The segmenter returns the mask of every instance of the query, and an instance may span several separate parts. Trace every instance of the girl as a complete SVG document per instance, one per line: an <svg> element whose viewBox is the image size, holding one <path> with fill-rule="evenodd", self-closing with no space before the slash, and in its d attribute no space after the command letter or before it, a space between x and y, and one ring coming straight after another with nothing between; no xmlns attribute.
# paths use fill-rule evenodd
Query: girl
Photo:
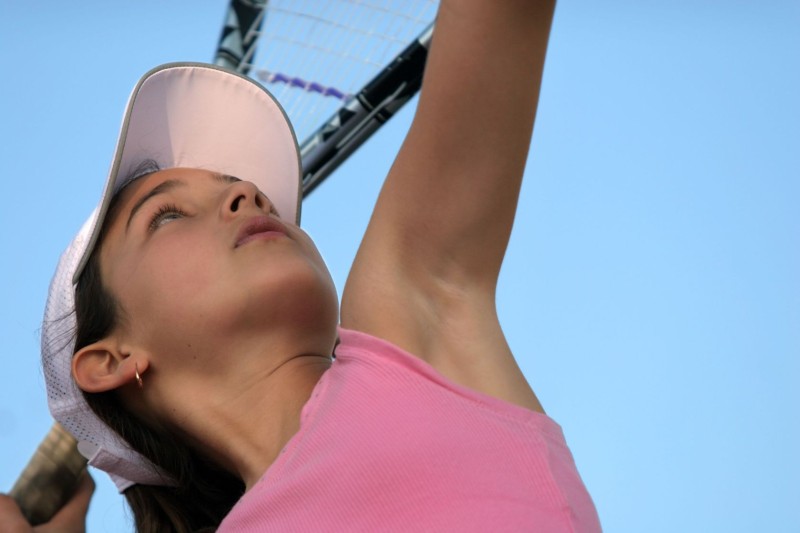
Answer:
<svg viewBox="0 0 800 533"><path fill-rule="evenodd" d="M329 531L486 530L599 531L598 518L557 425L549 419L515 363L497 319L493 294L514 216L534 120L554 2L546 0L442 0L416 117L382 190L339 303L327 269L311 239L299 228L299 159L293 134L276 102L253 82L207 65L168 64L144 75L130 101L102 202L61 259L51 287L43 330L43 358L51 412L76 438L91 464L108 472L129 501L139 531ZM79 526L90 488L88 481L59 519Z"/></svg>

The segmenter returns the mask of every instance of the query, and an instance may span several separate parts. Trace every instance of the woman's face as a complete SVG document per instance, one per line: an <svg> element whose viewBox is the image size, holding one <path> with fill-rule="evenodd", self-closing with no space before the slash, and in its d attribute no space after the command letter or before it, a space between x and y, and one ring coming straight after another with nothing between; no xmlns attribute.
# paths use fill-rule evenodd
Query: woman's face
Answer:
<svg viewBox="0 0 800 533"><path fill-rule="evenodd" d="M330 354L336 335L338 300L330 274L311 239L291 221L282 220L266 196L252 184L202 170L172 169L157 172L132 183L124 191L102 244L100 259L103 283L121 306L121 325L129 345L148 351L152 367L168 371L174 377L226 371L228 360L239 353L256 360L271 348L289 346L308 353Z"/></svg>

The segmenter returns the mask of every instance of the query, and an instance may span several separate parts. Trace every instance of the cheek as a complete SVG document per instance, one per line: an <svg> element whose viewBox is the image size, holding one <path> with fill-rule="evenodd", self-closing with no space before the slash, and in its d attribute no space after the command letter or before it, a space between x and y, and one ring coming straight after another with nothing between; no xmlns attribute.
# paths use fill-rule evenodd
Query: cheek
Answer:
<svg viewBox="0 0 800 533"><path fill-rule="evenodd" d="M218 269L206 259L215 255L207 243L187 239L177 242L165 241L163 246L156 244L143 256L128 260L129 268L118 277L117 282L121 301L129 317L131 325L142 332L178 331L183 326L189 326L194 317L203 314L204 307L201 303L208 294L207 288L214 285L219 276Z"/></svg>

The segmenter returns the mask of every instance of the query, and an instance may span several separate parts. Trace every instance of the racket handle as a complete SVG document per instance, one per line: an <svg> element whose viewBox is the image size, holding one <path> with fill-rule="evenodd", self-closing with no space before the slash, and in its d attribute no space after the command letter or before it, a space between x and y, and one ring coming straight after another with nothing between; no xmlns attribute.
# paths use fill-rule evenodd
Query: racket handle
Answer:
<svg viewBox="0 0 800 533"><path fill-rule="evenodd" d="M77 442L59 423L54 423L47 435L36 450L9 493L19 506L26 519L34 526L49 521L74 493L88 462L77 450Z"/></svg>

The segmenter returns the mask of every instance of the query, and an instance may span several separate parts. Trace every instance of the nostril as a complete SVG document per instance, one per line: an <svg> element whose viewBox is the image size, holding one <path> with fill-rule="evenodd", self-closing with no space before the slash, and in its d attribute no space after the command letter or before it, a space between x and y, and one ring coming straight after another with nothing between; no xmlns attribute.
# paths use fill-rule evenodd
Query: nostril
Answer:
<svg viewBox="0 0 800 533"><path fill-rule="evenodd" d="M256 205L259 209L263 209L265 204L265 202L261 195L262 194L256 194L255 201Z"/></svg>
<svg viewBox="0 0 800 533"><path fill-rule="evenodd" d="M230 208L232 212L234 212L238 211L240 202L244 197L245 196L240 195L235 198L231 204Z"/></svg>

